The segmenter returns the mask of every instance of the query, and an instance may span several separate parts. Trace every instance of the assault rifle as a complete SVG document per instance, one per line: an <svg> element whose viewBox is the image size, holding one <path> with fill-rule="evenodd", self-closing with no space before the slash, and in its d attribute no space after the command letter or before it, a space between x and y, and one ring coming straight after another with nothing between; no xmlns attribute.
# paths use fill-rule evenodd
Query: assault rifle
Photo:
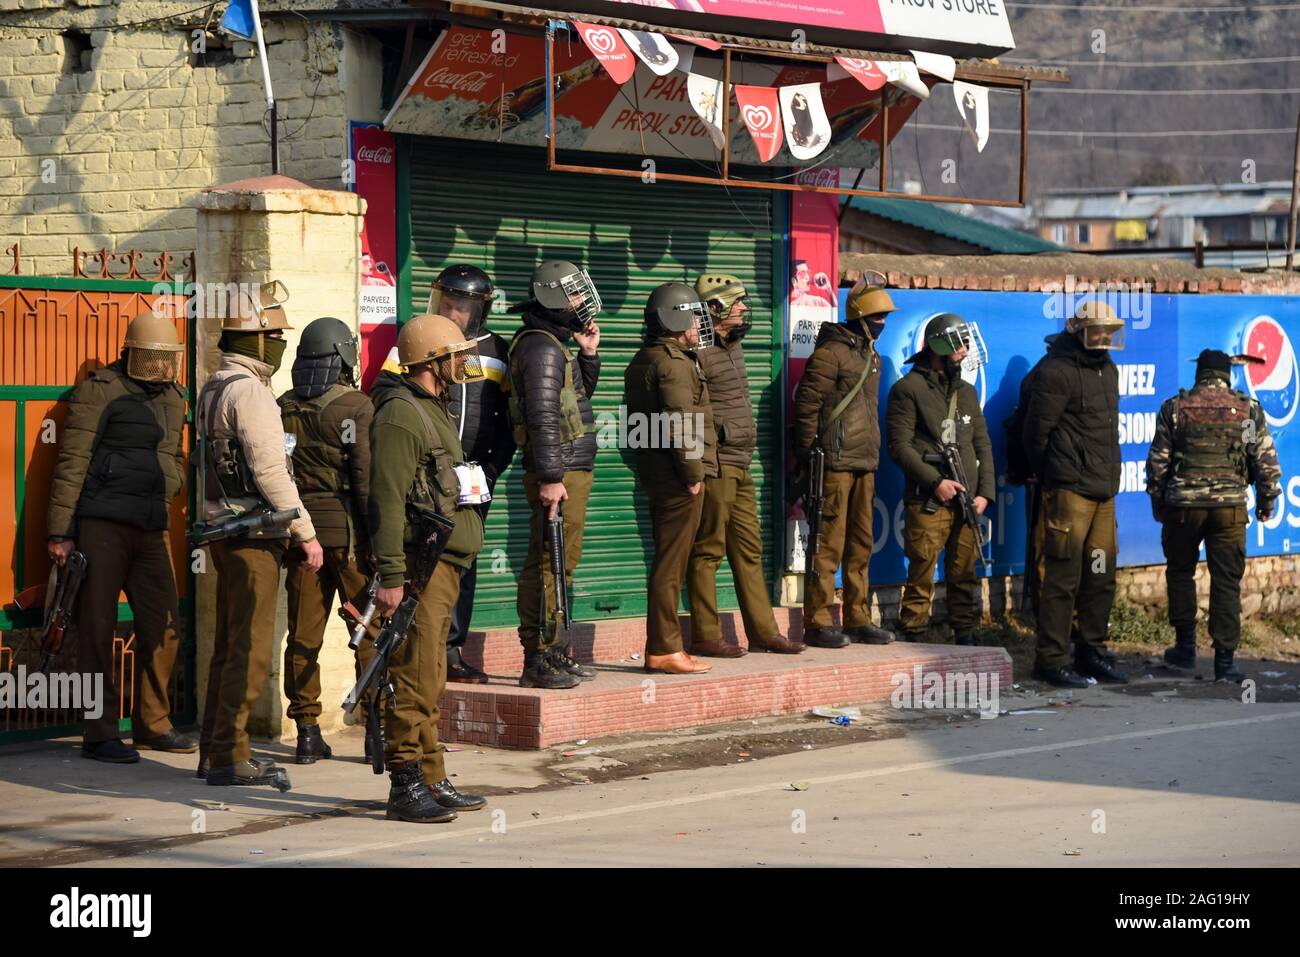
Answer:
<svg viewBox="0 0 1300 957"><path fill-rule="evenodd" d="M809 456L807 487L804 497L804 506L807 520L808 532L805 548L805 573L810 576L814 574L814 561L820 545L820 537L823 514L824 496L825 452L819 447L814 446Z"/></svg>
<svg viewBox="0 0 1300 957"><path fill-rule="evenodd" d="M82 551L73 551L59 571L53 600L47 613L42 640L42 659L39 672L46 674L53 658L60 653L68 630L73 626L77 597L86 573L87 561Z"/></svg>
<svg viewBox="0 0 1300 957"><path fill-rule="evenodd" d="M984 554L984 549L988 544L980 514L977 510L957 444L943 444L941 452L924 453L923 460L928 464L938 466L942 477L956 482L961 488L954 498L964 523L971 528L976 540L976 554L978 562L983 565L991 565L990 561ZM922 508L928 514L934 514L943 505L933 492Z"/></svg>
<svg viewBox="0 0 1300 957"><path fill-rule="evenodd" d="M561 627L566 633L572 628L572 617L571 608L568 598L566 578L566 551L563 522L563 502L557 504L555 519L548 519L546 528L548 552L552 574L555 584L556 603L554 612L557 629Z"/></svg>
<svg viewBox="0 0 1300 957"><path fill-rule="evenodd" d="M194 524L189 533L190 548L198 548L216 541L245 536L252 532L285 527L298 518L301 510L297 508L278 510L264 508L235 515L223 516L211 522L199 522Z"/></svg>

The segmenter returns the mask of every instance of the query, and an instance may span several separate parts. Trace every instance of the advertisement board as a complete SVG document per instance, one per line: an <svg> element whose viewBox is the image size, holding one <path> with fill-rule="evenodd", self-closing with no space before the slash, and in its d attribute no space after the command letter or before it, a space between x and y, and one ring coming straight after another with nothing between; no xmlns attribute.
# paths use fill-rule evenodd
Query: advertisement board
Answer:
<svg viewBox="0 0 1300 957"><path fill-rule="evenodd" d="M362 348L361 377L363 386L368 387L378 373L397 337L396 233L396 151L394 137L375 124L352 122L350 126L350 145L354 191L368 203L362 224L359 302L359 323Z"/></svg>
<svg viewBox="0 0 1300 957"><path fill-rule="evenodd" d="M1260 401L1277 447L1283 474L1283 495L1271 520L1261 524L1251 514L1247 537L1247 555L1289 554L1300 549L1300 378L1293 343L1300 339L1300 298L1227 295L1134 295L1121 302L1106 296L1128 318L1125 349L1112 355L1120 372L1119 437L1123 467L1116 503L1120 566L1163 564L1159 527L1153 519L1146 490L1146 457L1162 401L1194 383L1194 358L1203 348L1252 353L1266 360L1263 365L1234 368L1234 385ZM884 365L879 394L880 425L883 438L889 389L910 368L904 360L919 351L924 325L935 315L951 311L978 323L989 352L988 364L965 375L979 393L992 442L997 473L997 496L987 512L993 575L1023 574L1026 531L1025 488L1008 484L1005 478L1008 435L1002 426L1017 404L1021 379L1046 351L1045 338L1063 328L1065 317L1085 295L933 290L889 290L897 307L877 345ZM883 448L876 483L874 555L869 574L874 585L904 581L902 474ZM788 568L802 570L803 523L797 509L788 516Z"/></svg>

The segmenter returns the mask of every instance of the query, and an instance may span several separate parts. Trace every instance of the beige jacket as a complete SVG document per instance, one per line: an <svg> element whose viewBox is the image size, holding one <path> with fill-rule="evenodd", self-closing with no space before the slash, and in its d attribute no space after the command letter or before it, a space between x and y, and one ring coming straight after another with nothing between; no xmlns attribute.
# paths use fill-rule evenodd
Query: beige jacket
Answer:
<svg viewBox="0 0 1300 957"><path fill-rule="evenodd" d="M280 410L269 384L274 370L268 364L238 355L223 354L219 368L209 379L198 402L196 419L201 430L207 427L211 389L225 379L238 378L219 396L219 405L210 412L214 431L234 433L240 443L256 484L266 501L274 510L301 509L300 517L289 525L288 535L296 545L315 539L316 535L311 519L303 505L288 469ZM205 491L205 517L211 519L225 509L218 489L207 487ZM258 505L254 498L230 499L231 505L240 510ZM271 532L257 537L284 537Z"/></svg>

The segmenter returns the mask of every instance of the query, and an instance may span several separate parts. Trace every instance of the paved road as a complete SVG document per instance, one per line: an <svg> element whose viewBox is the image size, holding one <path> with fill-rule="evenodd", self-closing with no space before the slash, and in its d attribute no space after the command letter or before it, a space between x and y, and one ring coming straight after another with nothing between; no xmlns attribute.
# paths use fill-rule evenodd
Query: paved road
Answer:
<svg viewBox="0 0 1300 957"><path fill-rule="evenodd" d="M1119 694L1095 688L1077 695L1075 705L1048 714L903 722L884 739L582 785L555 783L557 753L467 752L449 756L461 782L488 782L495 793L487 810L464 815L453 824L421 827L383 821L385 783L354 763L338 760L293 770L295 790L284 797L263 789L209 789L185 773L193 760L152 754L138 767L107 767L80 760L68 744L6 754L0 761L0 862L85 866L592 865L654 866L927 865L1143 866L1292 865L1300 858L1300 707ZM603 753L628 758L635 745L625 740ZM342 750L360 750L358 737L341 737ZM655 743L661 754L671 754L672 737Z"/></svg>

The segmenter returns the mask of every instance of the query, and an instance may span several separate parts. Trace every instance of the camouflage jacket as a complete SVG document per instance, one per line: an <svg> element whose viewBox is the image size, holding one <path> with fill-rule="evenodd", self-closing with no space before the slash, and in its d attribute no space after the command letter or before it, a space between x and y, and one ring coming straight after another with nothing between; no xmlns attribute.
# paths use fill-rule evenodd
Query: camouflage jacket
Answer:
<svg viewBox="0 0 1300 957"><path fill-rule="evenodd" d="M1147 490L1156 506L1182 508L1230 506L1245 507L1247 485L1255 484L1257 505L1266 509L1281 493L1281 472L1276 449L1259 403L1234 389L1218 376L1200 379L1191 391L1182 391L1162 404L1147 461Z"/></svg>

